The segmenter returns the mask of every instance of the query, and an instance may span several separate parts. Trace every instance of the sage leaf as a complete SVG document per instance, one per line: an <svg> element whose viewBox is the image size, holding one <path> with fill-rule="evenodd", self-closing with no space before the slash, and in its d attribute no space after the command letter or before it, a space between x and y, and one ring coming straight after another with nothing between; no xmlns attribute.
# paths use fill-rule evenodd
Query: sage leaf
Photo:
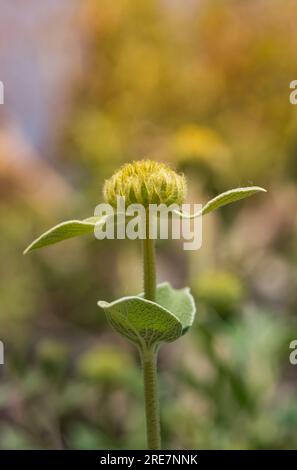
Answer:
<svg viewBox="0 0 297 470"><path fill-rule="evenodd" d="M205 215L223 206L251 196L259 192L266 192L266 189L256 186L252 186L250 187L245 187L232 189L222 193L209 201L203 206L202 210L198 212L191 215L183 212L178 211L174 211L175 213L183 218L192 219L201 216Z"/></svg>
<svg viewBox="0 0 297 470"><path fill-rule="evenodd" d="M105 312L108 320L115 330L132 341L142 346L144 345L149 346L163 342L170 342L175 340L184 334L191 325L193 321L195 313L195 307L193 299L189 292L188 288L177 290L173 289L168 282L157 286L156 302L152 302L143 298L143 293L138 296L125 297L110 303L99 301L98 304Z"/></svg>
<svg viewBox="0 0 297 470"><path fill-rule="evenodd" d="M145 344L150 345L164 341L169 342L174 340L181 336L182 332L182 325L178 319L169 311L157 304L148 300L136 296L134 297L125 297L111 303L101 302L97 304L104 309L108 319L111 324L118 332L132 341L141 345Z"/></svg>
<svg viewBox="0 0 297 470"><path fill-rule="evenodd" d="M232 189L228 191L222 193L209 201L202 209L202 216L218 208L223 206L251 196L259 192L265 192L267 191L263 188L255 186L247 187Z"/></svg>
<svg viewBox="0 0 297 470"><path fill-rule="evenodd" d="M98 217L92 217L82 220L71 220L63 222L53 227L44 233L36 239L25 249L24 254L26 254L34 250L71 238L83 235L94 232L95 224L103 224L107 221L105 216L100 218Z"/></svg>
<svg viewBox="0 0 297 470"><path fill-rule="evenodd" d="M182 325L183 334L189 329L192 324L194 320L196 311L196 307L192 296L188 287L180 289L175 289L167 282L157 285L156 296L156 302L174 314L178 318Z"/></svg>

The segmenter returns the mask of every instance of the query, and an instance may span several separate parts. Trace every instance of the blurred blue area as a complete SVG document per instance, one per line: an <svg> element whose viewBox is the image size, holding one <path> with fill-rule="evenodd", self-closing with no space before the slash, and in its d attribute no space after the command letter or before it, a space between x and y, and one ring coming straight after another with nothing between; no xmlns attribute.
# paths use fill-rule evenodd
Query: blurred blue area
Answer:
<svg viewBox="0 0 297 470"><path fill-rule="evenodd" d="M75 0L29 0L25 2L20 1L2 0L1 5L0 25L1 33L0 58L0 74L5 86L5 104L0 113L6 113L9 119L13 120L36 150L41 151L52 136L52 128L59 116L65 105L64 93L67 93L67 86L69 74L77 67L81 44L72 22L76 15L79 1Z"/></svg>

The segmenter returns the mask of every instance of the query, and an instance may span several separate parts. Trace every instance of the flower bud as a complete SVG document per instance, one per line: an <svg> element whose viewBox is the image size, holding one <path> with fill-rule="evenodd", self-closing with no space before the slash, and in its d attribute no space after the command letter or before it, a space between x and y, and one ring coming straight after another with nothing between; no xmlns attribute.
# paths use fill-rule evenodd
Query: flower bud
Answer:
<svg viewBox="0 0 297 470"><path fill-rule="evenodd" d="M167 206L174 204L181 205L184 201L186 194L186 181L184 175L180 175L166 165L157 161L141 160L126 164L109 179L105 181L103 190L104 200L115 208L117 205L117 197L125 197L125 207L135 203L142 204L145 208L150 204L164 204Z"/></svg>

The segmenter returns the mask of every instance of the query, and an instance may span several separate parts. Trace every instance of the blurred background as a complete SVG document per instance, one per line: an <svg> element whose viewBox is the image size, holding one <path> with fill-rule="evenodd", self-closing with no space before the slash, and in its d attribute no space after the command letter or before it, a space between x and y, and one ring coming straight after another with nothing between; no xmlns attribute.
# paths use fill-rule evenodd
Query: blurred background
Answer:
<svg viewBox="0 0 297 470"><path fill-rule="evenodd" d="M164 161L186 174L189 182L188 202L204 202L224 190L243 185L260 185L269 191L204 217L203 249L186 253L177 241L158 242L158 281L169 280L176 287L191 285L199 311L193 329L178 342L162 347L159 364L164 448L282 449L297 448L297 366L289 365L290 342L297 338L297 218L297 108L289 103L289 83L296 78L297 5L295 0L119 0L115 2L100 0L1 0L0 33L0 76L5 88L5 104L0 106L0 337L5 347L5 365L0 366L0 449L133 449L145 446L142 381L136 349L111 330L95 302L141 291L141 248L138 241L99 241L91 236L71 240L23 257L22 251L36 236L62 220L92 216L95 206L102 201L102 184L122 163L146 157Z"/></svg>

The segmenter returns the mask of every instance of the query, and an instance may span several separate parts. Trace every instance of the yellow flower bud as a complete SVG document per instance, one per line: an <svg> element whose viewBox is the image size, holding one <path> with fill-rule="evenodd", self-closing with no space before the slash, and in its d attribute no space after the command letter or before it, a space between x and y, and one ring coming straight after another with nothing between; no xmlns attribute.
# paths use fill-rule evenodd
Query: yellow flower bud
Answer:
<svg viewBox="0 0 297 470"><path fill-rule="evenodd" d="M104 201L116 208L118 196L125 197L125 203L126 207L135 203L141 204L146 207L150 204L164 204L167 206L174 204L181 205L184 201L186 194L186 181L184 175L180 175L166 165L156 161L144 160L126 164L109 179L105 181L103 191Z"/></svg>

